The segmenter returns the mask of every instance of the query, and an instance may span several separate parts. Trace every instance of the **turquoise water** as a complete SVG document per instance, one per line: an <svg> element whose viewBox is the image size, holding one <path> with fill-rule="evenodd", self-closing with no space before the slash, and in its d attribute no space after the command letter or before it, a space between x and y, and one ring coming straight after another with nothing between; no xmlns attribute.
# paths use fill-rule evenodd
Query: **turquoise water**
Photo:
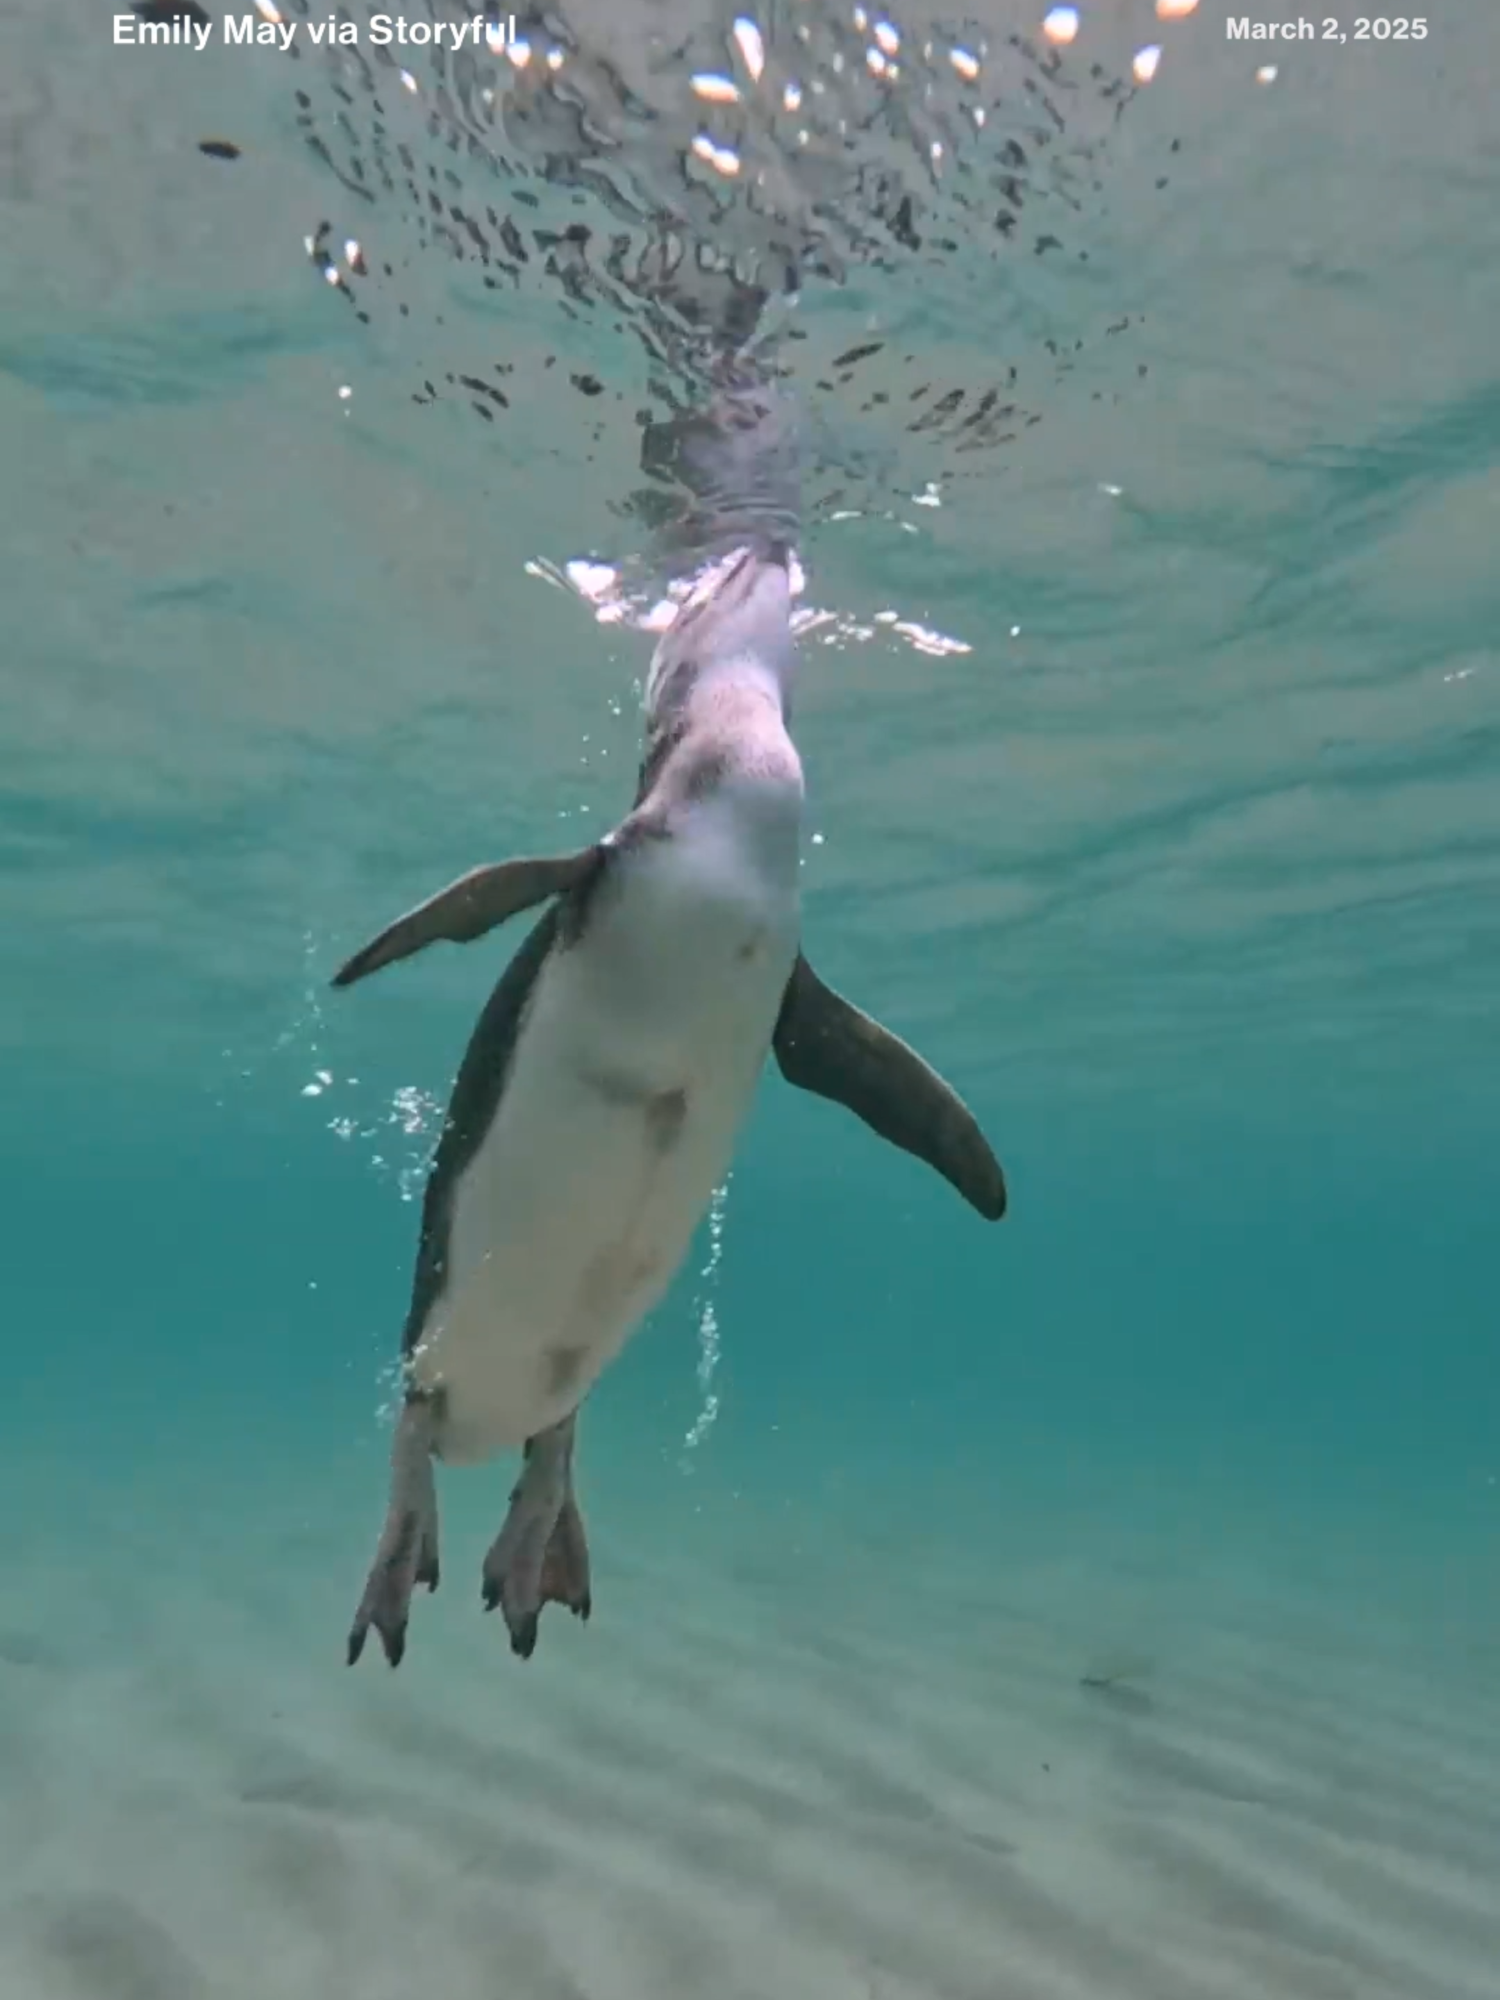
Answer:
<svg viewBox="0 0 1500 2000"><path fill-rule="evenodd" d="M600 834L630 803L648 635L595 614L570 560L612 564L644 605L656 562L639 488L636 394L666 404L638 339L539 280L496 301L385 191L366 203L303 145L294 90L335 130L331 74L244 51L132 51L24 8L5 24L0 450L7 639L0 692L10 1369L0 1440L11 1558L0 1598L0 1986L26 1996L468 1996L1481 2000L1500 1991L1500 1400L1493 1285L1500 855L1494 208L1496 23L1477 3L1451 8L1421 45L1282 49L1267 83L1215 10L1086 9L1053 91L1087 154L1024 212L1067 251L809 271L788 320L810 446L800 743L809 777L805 944L822 974L921 1048L973 1103L1007 1168L1011 1213L989 1228L922 1169L768 1073L727 1185L672 1292L587 1404L578 1447L596 1607L586 1628L552 1610L524 1666L478 1607L478 1561L504 1510L508 1465L443 1476L444 1586L416 1603L402 1671L341 1655L385 1498L386 1420L426 1159L462 1044L512 941L431 954L345 995L327 978L374 929L475 861ZM968 455L890 415L925 374L977 396L998 356L1020 376L1018 436ZM303 247L321 221L367 245L344 298ZM506 356L509 411L483 421L445 377ZM1125 102L1067 90L1159 43L1160 69ZM827 358L878 336L885 403L828 373ZM657 78L744 59L706 19Z"/></svg>

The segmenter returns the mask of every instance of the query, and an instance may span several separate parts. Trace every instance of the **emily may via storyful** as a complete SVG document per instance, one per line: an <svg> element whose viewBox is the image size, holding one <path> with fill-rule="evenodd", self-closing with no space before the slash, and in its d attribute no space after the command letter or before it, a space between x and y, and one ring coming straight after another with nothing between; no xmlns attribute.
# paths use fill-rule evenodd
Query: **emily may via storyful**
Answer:
<svg viewBox="0 0 1500 2000"><path fill-rule="evenodd" d="M412 20L385 14L373 15L363 27L349 20L287 22L271 7L263 14L223 15L217 31L226 46L266 46L286 51L298 37L316 45L398 45L477 49L482 43L494 52L517 43L516 16L488 17L480 13L463 22ZM131 14L113 15L113 40L116 45L206 47L215 35L215 22L179 17L169 22L144 21Z"/></svg>

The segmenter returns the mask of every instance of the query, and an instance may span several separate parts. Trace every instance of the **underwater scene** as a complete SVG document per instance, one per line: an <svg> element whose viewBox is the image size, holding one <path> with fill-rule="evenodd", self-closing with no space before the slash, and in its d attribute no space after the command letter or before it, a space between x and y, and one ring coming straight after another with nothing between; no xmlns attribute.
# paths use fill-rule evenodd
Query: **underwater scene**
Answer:
<svg viewBox="0 0 1500 2000"><path fill-rule="evenodd" d="M842 0L569 0L502 13L440 0L11 0L0 16L0 1011L7 1386L0 1408L0 2000L1500 2000L1500 119L1500 12L1487 0L1381 17L1182 0L970 0L970 13Z"/></svg>

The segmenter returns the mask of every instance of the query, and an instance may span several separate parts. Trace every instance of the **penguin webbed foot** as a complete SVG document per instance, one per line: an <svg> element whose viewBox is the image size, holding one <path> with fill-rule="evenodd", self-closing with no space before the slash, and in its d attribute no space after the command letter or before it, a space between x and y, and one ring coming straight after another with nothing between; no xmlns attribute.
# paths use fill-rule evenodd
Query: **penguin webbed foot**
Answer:
<svg viewBox="0 0 1500 2000"><path fill-rule="evenodd" d="M411 1401L402 1412L393 1446L391 1494L385 1523L347 1641L347 1663L352 1666L359 1660L371 1627L378 1633L387 1661L395 1669L404 1657L411 1596L419 1584L434 1592L440 1581L438 1518L431 1454L431 1412L424 1403Z"/></svg>
<svg viewBox="0 0 1500 2000"><path fill-rule="evenodd" d="M522 1474L513 1490L505 1522L486 1555L482 1567L482 1600L486 1611L501 1609L514 1654L529 1659L535 1648L541 1611L550 1602L560 1603L586 1622L592 1610L589 1557L585 1530L572 1488L571 1465L574 1420L573 1416L528 1441Z"/></svg>

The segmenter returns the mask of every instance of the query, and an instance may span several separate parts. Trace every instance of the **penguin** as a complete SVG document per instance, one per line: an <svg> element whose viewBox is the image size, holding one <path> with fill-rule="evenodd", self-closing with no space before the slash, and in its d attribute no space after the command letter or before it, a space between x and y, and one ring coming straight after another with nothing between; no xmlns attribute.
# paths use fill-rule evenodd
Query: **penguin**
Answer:
<svg viewBox="0 0 1500 2000"><path fill-rule="evenodd" d="M1003 1170L970 1110L920 1055L821 981L801 947L799 868L805 779L789 727L796 664L789 543L751 540L704 572L654 651L645 690L644 746L634 807L613 831L577 852L481 865L396 921L345 963L332 982L343 989L442 940L471 943L526 910L542 912L491 993L464 1054L425 1189L411 1300L402 1343L403 1402L393 1435L387 1515L346 1645L351 1666L374 1628L392 1668L403 1659L413 1591L440 1581L435 1463L473 1466L519 1446L524 1456L505 1520L482 1562L482 1604L501 1611L515 1655L532 1656L543 1606L556 1602L586 1621L592 1608L589 1550L572 1477L578 1411L599 1376L665 1292L724 1172L769 1054L790 1085L834 1102L945 1177L982 1218L1000 1220L1008 1202Z"/></svg>

